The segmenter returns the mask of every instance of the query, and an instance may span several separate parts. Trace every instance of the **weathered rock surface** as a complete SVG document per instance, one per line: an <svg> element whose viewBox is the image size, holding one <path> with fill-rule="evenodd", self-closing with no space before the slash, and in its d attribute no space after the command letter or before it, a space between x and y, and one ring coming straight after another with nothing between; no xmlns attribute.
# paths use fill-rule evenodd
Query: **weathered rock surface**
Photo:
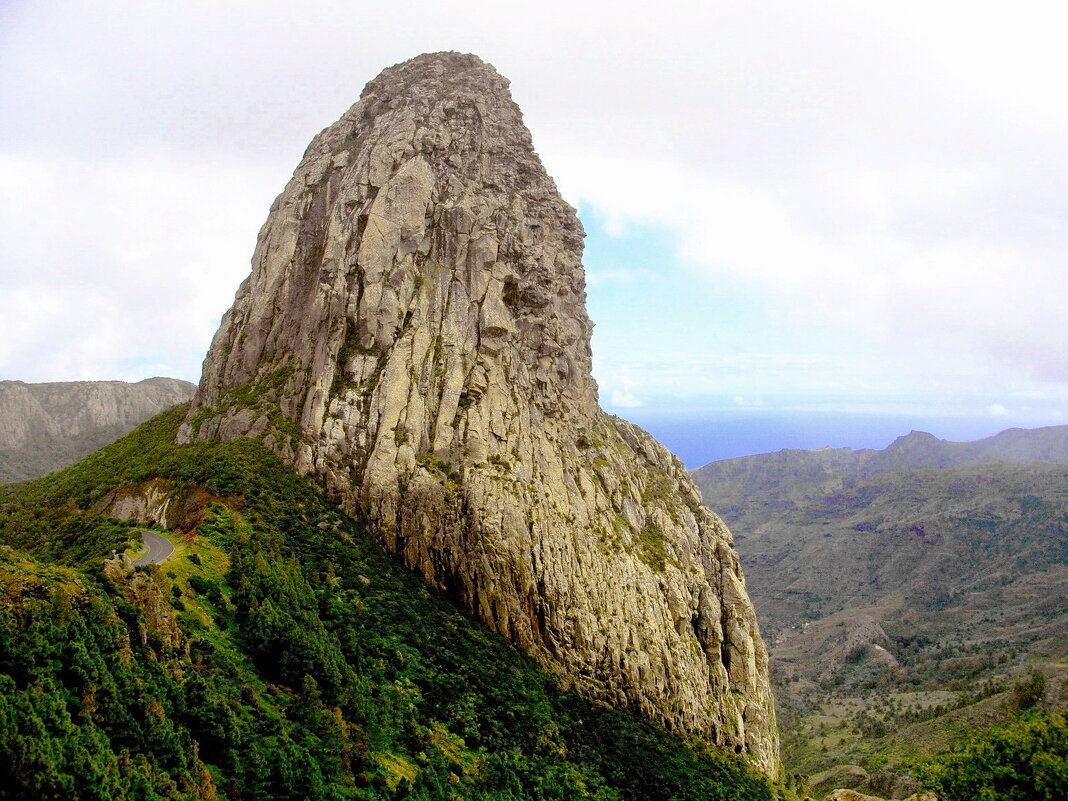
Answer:
<svg viewBox="0 0 1068 801"><path fill-rule="evenodd" d="M841 788L833 791L825 796L823 801L887 801L881 797L864 794L849 788Z"/></svg>
<svg viewBox="0 0 1068 801"><path fill-rule="evenodd" d="M144 620L138 622L139 644L143 647L148 646L150 634L167 653L181 648L185 641L182 630L178 624L170 598L166 590L169 583L156 566L145 572L133 572L125 558L120 555L104 562L103 571L106 577L121 590L126 600L140 609Z"/></svg>
<svg viewBox="0 0 1068 801"><path fill-rule="evenodd" d="M577 690L746 754L769 775L778 773L778 743L764 650L729 531L702 503L682 464L643 431L600 410L593 380L581 256L583 229L540 163L505 80L475 56L432 54L392 67L368 84L359 102L314 140L260 233L250 277L242 284L206 358L201 386L179 438L184 441L259 436L299 472L318 475L349 512L359 516L409 565Z"/></svg>
<svg viewBox="0 0 1068 801"><path fill-rule="evenodd" d="M100 498L91 508L91 512L121 520L135 522L143 526L170 530L178 534L194 533L204 519L209 503L231 503L234 499L211 494L203 485L183 483L179 484L158 477L137 483L120 486Z"/></svg>
<svg viewBox="0 0 1068 801"><path fill-rule="evenodd" d="M847 789L851 791L867 783L869 778L868 772L858 765L837 765L827 770L809 777L809 788L814 795L821 796L836 790Z"/></svg>
<svg viewBox="0 0 1068 801"><path fill-rule="evenodd" d="M151 378L133 384L119 381L93 381L38 383L26 383L19 381L0 381L0 482L25 480L62 468L122 436L141 423L162 411L192 398L196 388L192 383L169 378Z"/></svg>

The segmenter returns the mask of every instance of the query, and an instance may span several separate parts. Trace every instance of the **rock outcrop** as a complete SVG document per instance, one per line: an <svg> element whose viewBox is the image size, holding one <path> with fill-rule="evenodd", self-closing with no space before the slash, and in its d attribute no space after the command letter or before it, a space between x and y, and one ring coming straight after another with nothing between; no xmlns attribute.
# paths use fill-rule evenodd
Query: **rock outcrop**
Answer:
<svg viewBox="0 0 1068 801"><path fill-rule="evenodd" d="M120 520L134 522L147 527L166 529L181 535L190 535L195 532L203 520L209 505L213 503L233 504L235 499L211 494L205 486L186 482L180 483L159 478L155 478L120 486L110 491L92 505L91 512Z"/></svg>
<svg viewBox="0 0 1068 801"><path fill-rule="evenodd" d="M131 431L134 427L162 411L192 398L196 388L193 384L176 379L156 377L133 383L114 381L90 381L35 383L16 381L0 381L0 482L24 480L63 468Z"/></svg>
<svg viewBox="0 0 1068 801"><path fill-rule="evenodd" d="M170 584L158 567L153 566L147 572L133 572L128 561L121 554L103 562L103 573L122 593L125 600L140 609L143 618L136 623L140 647L147 647L151 641L163 653L171 653L182 648L185 638L176 618L174 608L167 590Z"/></svg>
<svg viewBox="0 0 1068 801"><path fill-rule="evenodd" d="M743 753L768 774L778 773L778 742L765 653L729 531L702 503L682 464L641 429L601 411L591 373L590 322L586 316L581 225L543 168L504 78L474 56L445 53L421 56L382 72L341 120L316 137L260 232L251 275L239 289L205 360L202 383L179 437L183 441L258 436L301 473L318 475L347 511L365 520L385 546L493 629L509 638L576 690Z"/></svg>

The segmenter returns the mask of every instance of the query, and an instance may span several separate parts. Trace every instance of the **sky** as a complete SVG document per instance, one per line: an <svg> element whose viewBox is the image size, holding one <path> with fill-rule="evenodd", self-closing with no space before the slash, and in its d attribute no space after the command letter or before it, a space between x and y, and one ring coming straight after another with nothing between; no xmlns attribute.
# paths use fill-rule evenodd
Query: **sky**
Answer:
<svg viewBox="0 0 1068 801"><path fill-rule="evenodd" d="M340 117L380 69L426 51L476 52L508 78L543 161L587 227L586 266L596 376L605 408L656 430L657 421L717 420L718 430L789 419L816 439L781 436L784 446L875 446L897 428L922 427L942 436L981 436L1008 427L1068 424L1064 270L1068 253L1068 50L1061 41L1068 13L1055 3L857 2L446 2L34 2L2 0L0 18L0 379L42 381L172 376L196 381L212 334L249 267L256 233L313 135ZM716 454L756 448L755 440Z"/></svg>

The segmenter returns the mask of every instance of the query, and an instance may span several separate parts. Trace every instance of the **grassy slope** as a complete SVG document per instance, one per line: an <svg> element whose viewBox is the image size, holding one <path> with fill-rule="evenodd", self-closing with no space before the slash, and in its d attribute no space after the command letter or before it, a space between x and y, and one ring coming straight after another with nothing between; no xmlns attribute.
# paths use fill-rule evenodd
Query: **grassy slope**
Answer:
<svg viewBox="0 0 1068 801"><path fill-rule="evenodd" d="M648 799L771 799L766 783L735 757L702 749L632 717L561 691L532 661L469 619L397 564L314 488L252 441L179 447L170 444L184 409L175 409L67 470L28 484L0 488L0 540L14 547L0 549L0 797L135 799L175 798ZM224 503L213 503L199 530L167 564L108 579L99 566L112 549L132 546L130 527L84 511L111 488L155 477L202 487Z"/></svg>

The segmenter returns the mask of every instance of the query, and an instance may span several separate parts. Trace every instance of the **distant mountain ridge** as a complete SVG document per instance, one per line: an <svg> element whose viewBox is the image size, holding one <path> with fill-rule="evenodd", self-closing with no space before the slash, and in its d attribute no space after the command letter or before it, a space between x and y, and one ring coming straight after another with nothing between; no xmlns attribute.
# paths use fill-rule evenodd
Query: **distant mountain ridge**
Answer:
<svg viewBox="0 0 1068 801"><path fill-rule="evenodd" d="M862 750L844 750L878 728L892 734L899 723L946 714L946 719L930 720L921 741L937 751L940 733L957 724L945 709L973 703L980 685L1007 688L1034 669L1044 672L1051 686L1046 702L1056 705L1068 698L1065 664L1068 654L1068 425L1029 430L1012 429L976 442L954 443L914 430L882 450L791 450L714 462L691 473L707 504L723 517L733 531L760 624L768 639L788 769L809 773L856 761ZM811 743L829 744L806 735L831 721L831 692L846 698L852 711L834 719L843 734L824 753ZM922 750L921 745L869 739L863 746L892 754ZM897 712L872 700L877 687ZM908 706L913 717L890 718Z"/></svg>
<svg viewBox="0 0 1068 801"><path fill-rule="evenodd" d="M855 485L858 480L883 473L901 470L941 469L988 461L1001 461L1013 464L1047 463L1068 465L1068 426L1053 426L1034 429L1011 428L990 437L970 442L954 442L942 440L927 432L914 431L899 437L884 450L839 448L826 448L814 450L791 449L712 462L690 472L708 506L730 519L740 505L772 503L785 499L832 493Z"/></svg>
<svg viewBox="0 0 1068 801"><path fill-rule="evenodd" d="M1068 425L1029 429L1011 428L990 437L970 442L953 442L940 439L926 432L913 431L897 439L883 451L860 451L872 454L863 464L867 472L904 468L909 469L943 468L990 460L998 460L1021 464L1040 462L1068 465Z"/></svg>
<svg viewBox="0 0 1068 801"><path fill-rule="evenodd" d="M818 612L798 606L799 592L821 597L822 613L848 607L855 600L869 602L893 591L918 592L932 583L927 559L903 558L906 539L887 537L892 532L925 532L927 555L957 566L985 530L1001 532L991 547L1001 548L1030 532L1027 526L1053 527L1057 536L1018 545L1027 551L1050 551L1038 561L1058 563L1068 503L1060 490L1068 463L1068 425L1033 429L1011 429L978 441L962 443L944 441L918 430L898 438L883 451L850 449L790 450L714 462L691 473L706 503L724 517L735 532L752 592L772 629L795 625L802 615L809 619ZM1044 524L1034 518L1039 508L1050 518Z"/></svg>
<svg viewBox="0 0 1068 801"><path fill-rule="evenodd" d="M87 381L32 383L10 380L0 381L0 483L24 480L43 475L66 466L120 437L159 412L190 399L197 388L193 383L171 378L155 377L132 383L117 381Z"/></svg>

